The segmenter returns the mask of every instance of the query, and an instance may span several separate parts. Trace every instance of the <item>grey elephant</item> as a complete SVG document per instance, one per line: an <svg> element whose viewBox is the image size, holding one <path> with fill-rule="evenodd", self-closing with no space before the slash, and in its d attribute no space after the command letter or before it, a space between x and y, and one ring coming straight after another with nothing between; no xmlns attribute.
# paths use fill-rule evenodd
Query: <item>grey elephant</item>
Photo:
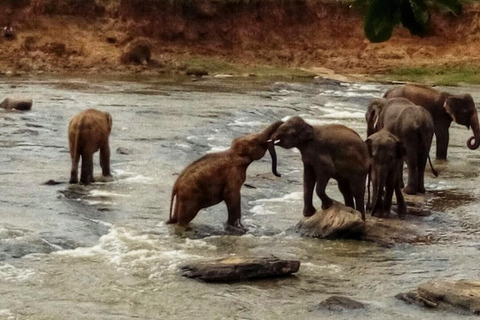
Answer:
<svg viewBox="0 0 480 320"><path fill-rule="evenodd" d="M8 110L17 110L24 111L31 110L33 103L34 102L30 99L17 99L6 97L0 104L0 108L2 108Z"/></svg>
<svg viewBox="0 0 480 320"><path fill-rule="evenodd" d="M472 129L474 135L468 139L467 144L468 148L474 150L480 146L480 129L477 111L472 96L468 94L463 94L455 95L445 92L438 91L430 87L417 85L407 85L399 87L393 88L389 90L384 94L384 98L389 98L402 97L407 99L429 111L433 119L434 125L434 131L436 138L436 158L442 160L446 160L449 140L449 128L452 121Z"/></svg>
<svg viewBox="0 0 480 320"><path fill-rule="evenodd" d="M425 109L404 98L382 99L374 99L370 104L366 112L367 132L368 136L384 128L399 138L405 144L406 152L405 160L408 168L408 182L403 191L408 194L425 193L424 180L424 173L427 159L430 160L429 154L434 132L434 125L433 120L429 112ZM439 175L434 169L430 162L434 176Z"/></svg>
<svg viewBox="0 0 480 320"><path fill-rule="evenodd" d="M371 180L373 187L371 215L376 215L382 217L389 214L391 209L393 193L395 191L397 202L397 213L400 219L404 219L406 212L406 207L404 198L401 190L402 186L402 176L403 158L406 153L406 149L404 143L385 129L383 129L378 132L371 135L367 138L366 142L372 161L369 179Z"/></svg>
<svg viewBox="0 0 480 320"><path fill-rule="evenodd" d="M230 148L226 151L208 154L200 158L189 165L180 173L172 189L170 213L168 224L175 224L182 229L186 229L191 220L195 218L200 209L209 207L224 201L227 206L228 213L227 228L235 230L245 230L241 222L241 188L246 178L246 172L248 167L253 161L261 159L268 149L272 158L272 171L275 175L279 176L276 170L276 158L275 149L267 142L273 133L283 122L278 120L259 133L254 133L234 139Z"/></svg>
<svg viewBox="0 0 480 320"><path fill-rule="evenodd" d="M300 117L296 116L291 118L279 127L272 136L272 143L287 149L298 148L301 154L304 168L303 176L304 194L304 203L303 216L312 216L316 211L312 203L313 191L316 184L316 192L322 202L322 209L327 209L333 204L333 200L326 195L325 191L328 181L332 178L337 180L339 189L343 196L346 205L360 211L365 221L365 210L364 203L365 183L370 163L370 159L366 145L357 133L346 126L335 124L311 126Z"/></svg>

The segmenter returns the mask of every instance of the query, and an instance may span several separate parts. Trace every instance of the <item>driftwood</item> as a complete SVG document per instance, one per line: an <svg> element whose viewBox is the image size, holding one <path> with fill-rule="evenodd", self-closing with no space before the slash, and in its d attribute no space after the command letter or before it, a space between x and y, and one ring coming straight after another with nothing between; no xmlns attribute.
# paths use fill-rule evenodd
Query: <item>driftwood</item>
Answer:
<svg viewBox="0 0 480 320"><path fill-rule="evenodd" d="M411 291L407 293L402 293L396 296L399 299L409 303L429 308L436 308L445 310L469 312L476 314L480 314L480 281L432 281L419 286L417 290Z"/></svg>
<svg viewBox="0 0 480 320"><path fill-rule="evenodd" d="M294 260L284 260L273 257L259 258L237 257L231 257L212 261L200 262L193 262L180 266L183 276L198 279L207 282L230 282L258 278L275 277L289 275L298 271L300 266L300 261Z"/></svg>
<svg viewBox="0 0 480 320"><path fill-rule="evenodd" d="M23 111L31 110L33 102L31 99L19 99L5 98L0 104L0 108L3 108L9 110L13 109Z"/></svg>

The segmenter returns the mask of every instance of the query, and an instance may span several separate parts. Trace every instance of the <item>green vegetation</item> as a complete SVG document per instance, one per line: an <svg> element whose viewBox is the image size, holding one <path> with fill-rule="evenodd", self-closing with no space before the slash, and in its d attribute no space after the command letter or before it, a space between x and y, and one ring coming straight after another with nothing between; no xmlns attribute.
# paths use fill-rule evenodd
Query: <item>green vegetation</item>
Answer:
<svg viewBox="0 0 480 320"><path fill-rule="evenodd" d="M389 40L394 30L400 23L413 34L419 36L425 36L429 33L430 15L430 10L446 10L451 12L456 15L460 14L462 10L461 0L355 0L355 6L365 10L364 27L364 31L367 38L372 42L383 42Z"/></svg>
<svg viewBox="0 0 480 320"><path fill-rule="evenodd" d="M454 67L440 66L438 67L431 67L395 68L386 74L379 77L383 79L387 78L402 81L434 84L441 85L458 85L462 83L480 84L480 67L472 67L460 66Z"/></svg>

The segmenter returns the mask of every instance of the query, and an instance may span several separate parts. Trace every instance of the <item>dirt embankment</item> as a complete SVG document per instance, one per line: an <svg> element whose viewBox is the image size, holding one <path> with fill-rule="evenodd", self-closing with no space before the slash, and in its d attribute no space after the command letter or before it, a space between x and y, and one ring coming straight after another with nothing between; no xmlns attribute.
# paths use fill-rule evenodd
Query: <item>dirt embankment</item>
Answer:
<svg viewBox="0 0 480 320"><path fill-rule="evenodd" d="M15 40L0 39L0 72L110 72L138 71L147 72L167 72L171 70L185 70L190 60L204 58L244 65L260 64L287 67L327 68L339 73L361 73L365 74L382 73L393 67L453 65L480 65L480 5L468 5L460 18L446 13L435 13L432 20L432 34L424 39L412 36L406 30L399 28L390 41L379 44L371 44L364 38L362 26L362 15L345 3L329 0L237 0L231 1L193 0L177 1L155 0L8 0L0 2L0 26L11 24L17 32ZM155 61L149 66L127 66L120 64L119 59L123 48L129 41L145 36L152 44L152 57Z"/></svg>

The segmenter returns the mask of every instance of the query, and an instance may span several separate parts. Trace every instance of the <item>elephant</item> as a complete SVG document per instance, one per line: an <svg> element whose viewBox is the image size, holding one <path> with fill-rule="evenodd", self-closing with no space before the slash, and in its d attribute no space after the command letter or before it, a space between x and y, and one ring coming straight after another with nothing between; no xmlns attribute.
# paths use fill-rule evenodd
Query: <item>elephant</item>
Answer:
<svg viewBox="0 0 480 320"><path fill-rule="evenodd" d="M0 104L0 108L2 108L8 110L15 110L26 111L31 110L33 102L31 99L15 99L7 97Z"/></svg>
<svg viewBox="0 0 480 320"><path fill-rule="evenodd" d="M343 196L346 205L361 212L365 221L364 195L365 191L365 183L370 163L367 146L357 133L348 127L337 124L320 125L314 126L310 125L298 116L294 116L281 125L271 137L273 144L287 149L298 148L301 154L304 168L303 177L304 201L303 215L307 217L311 216L317 212L312 202L313 191L316 184L316 192L322 203L322 209L326 209L333 205L333 200L326 195L325 190L330 178L337 180L339 189Z"/></svg>
<svg viewBox="0 0 480 320"><path fill-rule="evenodd" d="M433 120L429 112L425 109L404 98L393 98L389 99L381 98L377 98L371 102L366 112L367 130L367 137L384 128L396 136L405 144L406 152L405 160L408 168L408 182L403 191L408 194L425 193L424 182L424 174L427 158L430 162L430 165L435 176L439 176L431 163L429 154L434 132L434 125Z"/></svg>
<svg viewBox="0 0 480 320"><path fill-rule="evenodd" d="M134 63L135 64L141 64L145 61L146 65L150 62L151 58L151 45L149 41L143 38L139 38L130 42L126 45L120 58L120 62L124 64Z"/></svg>
<svg viewBox="0 0 480 320"><path fill-rule="evenodd" d="M95 182L93 175L93 157L94 153L100 150L100 164L102 168L102 175L106 177L111 177L110 166L110 156L109 137L112 127L112 117L108 112L104 112L94 109L88 109L73 117L68 126L69 145L72 165L71 172L70 183L78 183L78 167L81 156L82 160L80 183L87 184Z"/></svg>
<svg viewBox="0 0 480 320"><path fill-rule="evenodd" d="M185 231L189 224L196 216L200 210L225 201L228 212L227 229L242 231L246 230L241 221L241 187L245 181L247 168L253 161L261 159L268 149L272 159L272 172L279 177L276 169L277 161L275 151L267 142L272 134L283 122L278 120L259 133L254 133L239 137L233 140L229 149L221 152L207 154L188 165L179 175L172 189L169 219L166 224L176 224Z"/></svg>
<svg viewBox="0 0 480 320"><path fill-rule="evenodd" d="M397 202L397 213L400 219L405 219L406 207L404 198L401 190L402 186L402 180L403 158L406 153L406 149L404 143L391 133L390 134L385 128L369 136L365 142L366 143L372 160L369 178L372 182L373 186L372 206L371 215L374 216L378 211L378 216L383 217L385 214L389 216L392 202L393 191L395 191Z"/></svg>
<svg viewBox="0 0 480 320"><path fill-rule="evenodd" d="M474 135L467 140L467 147L472 150L477 149L480 145L480 130L477 112L472 96L468 94L461 94L455 95L445 92L438 91L430 87L418 85L404 85L406 86L396 87L391 89L386 92L383 97L388 98L403 97L424 108L429 111L433 119L434 125L434 133L436 137L436 159L441 160L446 160L449 140L449 128L452 121L466 126L468 130L471 126Z"/></svg>

